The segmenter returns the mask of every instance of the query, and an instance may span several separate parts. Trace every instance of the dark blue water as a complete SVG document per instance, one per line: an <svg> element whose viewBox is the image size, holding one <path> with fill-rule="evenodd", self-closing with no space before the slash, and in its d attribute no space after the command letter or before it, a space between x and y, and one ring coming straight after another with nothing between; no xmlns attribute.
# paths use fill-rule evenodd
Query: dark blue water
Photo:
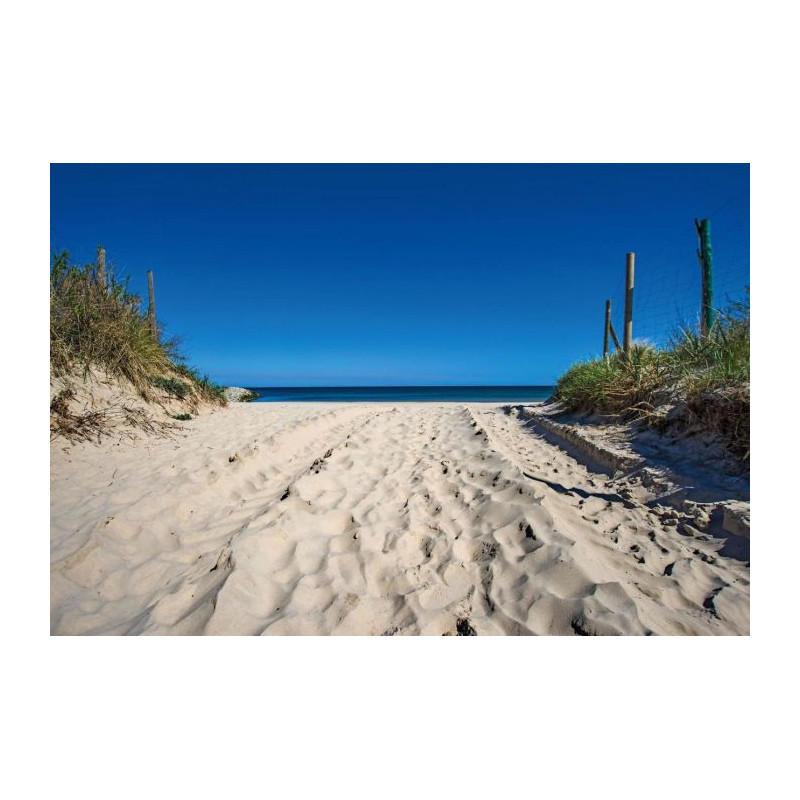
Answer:
<svg viewBox="0 0 800 800"><path fill-rule="evenodd" d="M316 401L321 402L394 402L414 401L433 402L497 402L520 403L543 401L551 395L554 387L550 386L450 386L442 387L420 386L397 387L247 387L260 395L258 402Z"/></svg>

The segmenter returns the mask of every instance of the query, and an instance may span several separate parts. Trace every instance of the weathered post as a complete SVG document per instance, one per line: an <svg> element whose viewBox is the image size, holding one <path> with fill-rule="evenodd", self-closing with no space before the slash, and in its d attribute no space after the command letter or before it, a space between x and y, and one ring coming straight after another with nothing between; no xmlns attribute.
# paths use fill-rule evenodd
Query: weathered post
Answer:
<svg viewBox="0 0 800 800"><path fill-rule="evenodd" d="M626 258L626 286L623 335L623 350L627 355L630 351L632 340L633 304L634 278L634 269L635 253L629 252Z"/></svg>
<svg viewBox="0 0 800 800"><path fill-rule="evenodd" d="M612 322L609 327L611 337L617 351L622 350L619 341Z"/></svg>
<svg viewBox="0 0 800 800"><path fill-rule="evenodd" d="M697 253L701 268L702 281L701 308L700 318L701 322L701 332L704 336L710 332L714 322L713 301L712 258L710 224L710 219L695 220L696 229L700 242L700 247Z"/></svg>
<svg viewBox="0 0 800 800"><path fill-rule="evenodd" d="M105 251L102 246L98 246L97 255L97 279L99 286L105 290L107 287L105 273Z"/></svg>
<svg viewBox="0 0 800 800"><path fill-rule="evenodd" d="M604 334L603 349L603 357L607 359L609 347L609 338L611 322L611 300L606 301Z"/></svg>
<svg viewBox="0 0 800 800"><path fill-rule="evenodd" d="M149 301L148 316L153 336L157 339L156 313L155 308L155 301L153 277L153 271L149 269L147 273L148 277Z"/></svg>

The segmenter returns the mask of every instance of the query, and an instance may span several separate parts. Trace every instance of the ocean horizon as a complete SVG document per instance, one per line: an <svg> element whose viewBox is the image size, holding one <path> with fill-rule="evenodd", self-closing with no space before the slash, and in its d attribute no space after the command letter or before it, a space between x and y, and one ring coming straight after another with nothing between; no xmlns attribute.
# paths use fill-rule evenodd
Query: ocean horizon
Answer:
<svg viewBox="0 0 800 800"><path fill-rule="evenodd" d="M551 385L531 385L527 386L390 386L324 387L244 387L260 395L254 402L510 402L519 403L544 401L551 396L555 387Z"/></svg>

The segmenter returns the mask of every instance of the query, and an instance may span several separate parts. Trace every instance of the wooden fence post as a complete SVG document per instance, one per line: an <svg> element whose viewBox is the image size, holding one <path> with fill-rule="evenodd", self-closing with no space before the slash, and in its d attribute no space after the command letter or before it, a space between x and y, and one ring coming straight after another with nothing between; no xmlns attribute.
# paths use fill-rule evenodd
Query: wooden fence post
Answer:
<svg viewBox="0 0 800 800"><path fill-rule="evenodd" d="M630 352L632 341L633 309L634 273L634 269L635 253L629 252L626 258L626 287L623 338L623 349L626 354Z"/></svg>
<svg viewBox="0 0 800 800"><path fill-rule="evenodd" d="M603 349L603 357L607 359L609 346L609 337L611 321L611 300L606 301L604 334Z"/></svg>
<svg viewBox="0 0 800 800"><path fill-rule="evenodd" d="M156 313L155 308L155 299L153 277L153 271L149 269L147 273L148 277L149 301L148 316L153 336L157 339Z"/></svg>
<svg viewBox="0 0 800 800"><path fill-rule="evenodd" d="M714 323L713 300L712 257L709 219L695 220L696 229L700 242L700 248L697 253L701 268L702 278L701 315L701 332L704 336L709 333Z"/></svg>
<svg viewBox="0 0 800 800"><path fill-rule="evenodd" d="M103 289L107 289L107 286L105 272L105 251L102 246L98 246L97 255L97 279L98 283Z"/></svg>
<svg viewBox="0 0 800 800"><path fill-rule="evenodd" d="M620 344L612 322L609 327L611 337L617 351L622 349Z"/></svg>

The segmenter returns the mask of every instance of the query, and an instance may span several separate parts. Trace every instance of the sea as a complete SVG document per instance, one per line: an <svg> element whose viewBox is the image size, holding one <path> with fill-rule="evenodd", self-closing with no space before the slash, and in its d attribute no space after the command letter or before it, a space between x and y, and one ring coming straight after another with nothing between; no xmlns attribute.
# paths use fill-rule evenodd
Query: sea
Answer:
<svg viewBox="0 0 800 800"><path fill-rule="evenodd" d="M472 402L527 403L544 401L552 395L554 386L426 386L366 387L246 387L260 396L255 402L449 402Z"/></svg>

